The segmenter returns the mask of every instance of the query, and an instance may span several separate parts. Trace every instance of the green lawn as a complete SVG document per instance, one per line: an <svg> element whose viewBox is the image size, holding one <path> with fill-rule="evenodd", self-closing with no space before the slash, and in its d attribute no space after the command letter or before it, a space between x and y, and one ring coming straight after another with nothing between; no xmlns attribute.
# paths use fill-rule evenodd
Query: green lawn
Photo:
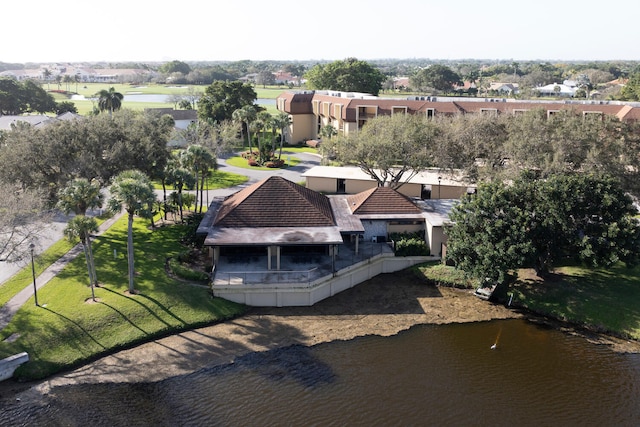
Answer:
<svg viewBox="0 0 640 427"><path fill-rule="evenodd" d="M257 166L250 166L245 158L239 156L235 156L225 160L226 163L231 166L249 169L256 170L268 171L272 171L277 170L277 168L273 168ZM285 162L285 168L294 166L300 163L300 159L293 157L284 156L284 152L282 158Z"/></svg>
<svg viewBox="0 0 640 427"><path fill-rule="evenodd" d="M540 280L529 270L519 271L519 280L510 286L507 291L513 294L515 304L544 315L574 323L587 325L604 332L610 332L640 340L640 267L629 269L622 265L607 269L597 269L593 270L572 266L557 268L555 274L545 281Z"/></svg>
<svg viewBox="0 0 640 427"><path fill-rule="evenodd" d="M640 267L629 269L622 265L607 269L590 269L573 266L560 267L546 280L539 279L531 269L525 269L518 271L518 280L505 287L498 287L493 295L506 304L513 293L512 306L524 308L534 313L578 325L585 326L597 331L640 340ZM458 287L472 287L460 272L454 268L437 263L429 263L414 267L415 271L432 283Z"/></svg>
<svg viewBox="0 0 640 427"><path fill-rule="evenodd" d="M211 172L211 175L207 179L205 183L205 189L213 190L217 189L234 187L242 184L248 180L246 176L238 174L216 170ZM162 189L162 183L154 180L153 185L155 189L160 190ZM166 191L170 192L174 190L173 189L168 187Z"/></svg>
<svg viewBox="0 0 640 427"><path fill-rule="evenodd" d="M33 283L33 276L30 261L25 267L0 285L0 306L5 304L19 292L27 286ZM54 244L41 254L35 256L34 263L36 276L41 274L47 268L74 247L75 244L63 239Z"/></svg>
<svg viewBox="0 0 640 427"><path fill-rule="evenodd" d="M131 94L157 94L168 95L177 94L181 95L186 93L191 88L198 92L203 92L207 86L201 85L181 85L159 84L147 83L139 85L112 83L78 83L78 85L74 84L69 84L69 91L84 96L88 98L92 97L101 90L108 90L112 87L118 92L124 95ZM122 108L124 108L141 111L148 108L172 108L175 106L171 103L145 102L123 102ZM288 88L281 86L268 86L267 88L257 87L255 89L259 99L274 99ZM85 115L93 110L94 101L88 100L73 100L79 114ZM57 102L71 100L68 96L59 93L51 92ZM263 107L271 114L276 114L277 112L275 105L267 105ZM47 90L58 90L58 85L54 83L42 86ZM67 90L67 85L62 83L59 90Z"/></svg>
<svg viewBox="0 0 640 427"><path fill-rule="evenodd" d="M137 296L126 293L128 283L126 252L127 219L123 217L110 229L94 241L94 247L98 278L102 286L95 290L98 303L88 302L91 296L84 257L80 255L51 281L38 291L38 301L44 307L35 307L32 298L20 309L7 327L0 331L0 358L26 350L31 360L16 371L17 378L32 379L43 378L61 370L76 366L106 354L164 335L216 322L244 313L245 307L211 296L208 289L184 283L171 278L165 272L165 260L185 249L178 243L186 226L170 226L151 231L148 220L135 219L134 235ZM19 336L14 342L2 341L14 334Z"/></svg>

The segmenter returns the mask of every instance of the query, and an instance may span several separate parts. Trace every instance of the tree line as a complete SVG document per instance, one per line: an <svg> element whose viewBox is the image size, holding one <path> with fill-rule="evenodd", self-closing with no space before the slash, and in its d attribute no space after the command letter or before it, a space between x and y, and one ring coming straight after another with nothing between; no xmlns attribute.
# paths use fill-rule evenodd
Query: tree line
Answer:
<svg viewBox="0 0 640 427"><path fill-rule="evenodd" d="M425 168L435 168L444 172L454 172L470 182L514 179L523 170L532 170L541 178L567 172L582 172L587 171L608 174L619 180L625 190L640 198L640 124L621 121L611 116L595 114L583 115L580 111L564 110L551 115L543 110L531 110L515 115L488 113L468 115L440 116L428 119L421 115L404 115L380 116L368 121L362 129L345 137L335 137L323 141L322 150L329 157L343 164L357 165L382 185L400 186L405 179Z"/></svg>

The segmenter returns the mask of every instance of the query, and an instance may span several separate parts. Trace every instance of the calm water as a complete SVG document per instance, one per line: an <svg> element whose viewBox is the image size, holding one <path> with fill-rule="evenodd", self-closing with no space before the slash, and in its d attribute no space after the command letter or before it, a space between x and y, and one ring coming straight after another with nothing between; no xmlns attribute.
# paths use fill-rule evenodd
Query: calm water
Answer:
<svg viewBox="0 0 640 427"><path fill-rule="evenodd" d="M296 346L238 358L233 364L209 369L151 384L109 384L57 387L37 408L17 405L6 410L0 423L8 425L129 425L294 426L519 425L552 426L640 426L640 355L614 353L606 347L590 344L585 340L518 320L509 320L465 325L421 326L388 338L370 336L349 341L328 343L309 348ZM489 349L497 341L497 349Z"/></svg>

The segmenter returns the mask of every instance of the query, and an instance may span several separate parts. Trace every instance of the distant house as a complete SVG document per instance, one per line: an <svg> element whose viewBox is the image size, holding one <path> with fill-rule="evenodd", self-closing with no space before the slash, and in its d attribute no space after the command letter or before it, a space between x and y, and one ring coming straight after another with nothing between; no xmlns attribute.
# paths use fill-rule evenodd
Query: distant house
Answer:
<svg viewBox="0 0 640 427"><path fill-rule="evenodd" d="M98 68L91 68L81 64L45 64L36 69L7 70L0 73L0 77L5 76L14 78L18 80L32 79L37 80L45 80L49 82L55 82L58 76L71 76L81 82L125 83L126 82L143 82L149 80L155 73L145 69L120 69ZM45 69L49 73L47 78Z"/></svg>
<svg viewBox="0 0 640 427"><path fill-rule="evenodd" d="M510 96L511 95L519 93L519 85L516 83L506 83L494 82L490 84L488 90L491 93L506 95Z"/></svg>
<svg viewBox="0 0 640 427"><path fill-rule="evenodd" d="M83 117L73 113L67 112L55 117L43 115L23 115L9 116L11 115L0 116L0 130L11 130L13 125L16 125L19 121L30 125L34 127L40 127L60 121L74 120Z"/></svg>
<svg viewBox="0 0 640 427"><path fill-rule="evenodd" d="M174 128L177 131L186 129L191 125L198 122L197 110L177 110L170 108L151 108L144 110L161 115L169 115L173 118L175 123ZM174 132L172 139L167 143L171 146L185 146L186 142L179 132Z"/></svg>
<svg viewBox="0 0 640 427"><path fill-rule="evenodd" d="M569 81L565 81L565 82L561 84L555 83L547 85L534 88L533 91L537 92L541 96L568 97L574 97L576 92L578 88Z"/></svg>

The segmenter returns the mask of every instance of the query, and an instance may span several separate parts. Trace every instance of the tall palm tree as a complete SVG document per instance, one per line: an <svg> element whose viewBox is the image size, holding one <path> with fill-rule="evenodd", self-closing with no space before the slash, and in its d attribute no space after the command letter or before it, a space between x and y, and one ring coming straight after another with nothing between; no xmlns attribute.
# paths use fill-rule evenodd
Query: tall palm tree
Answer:
<svg viewBox="0 0 640 427"><path fill-rule="evenodd" d="M47 89L50 89L50 80L52 73L48 68L44 68L43 73L44 80L47 82Z"/></svg>
<svg viewBox="0 0 640 427"><path fill-rule="evenodd" d="M178 208L181 222L184 220L183 215L183 190L192 188L195 183L195 178L191 172L191 171L184 167L178 162L170 164L166 174L166 180L167 184L172 185L176 191Z"/></svg>
<svg viewBox="0 0 640 427"><path fill-rule="evenodd" d="M129 293L135 293L134 282L134 271L133 230L133 224L134 216L137 215L144 217L149 217L154 203L156 199L152 184L148 177L143 173L137 170L128 170L120 173L114 179L110 189L109 209L113 212L119 212L124 208L128 215L128 232L127 247L128 259Z"/></svg>
<svg viewBox="0 0 640 427"><path fill-rule="evenodd" d="M233 120L239 122L246 128L248 136L249 152L251 155L252 151L252 146L250 128L250 124L256 117L257 113L254 107L250 105L248 105L234 111L232 115Z"/></svg>
<svg viewBox="0 0 640 427"><path fill-rule="evenodd" d="M208 148L197 144L190 145L186 150L184 158L185 165L195 172L194 173L196 182L196 209L198 206L198 190L200 205L199 212L202 213L204 182L209 173L209 169L217 167L216 159Z"/></svg>
<svg viewBox="0 0 640 427"><path fill-rule="evenodd" d="M58 192L58 198L57 207L66 214L73 212L77 215L69 222L66 233L69 240L79 237L83 245L93 293L93 286L98 286L97 275L95 269L95 264L91 250L90 233L97 230L97 222L92 218L85 217L87 209L99 208L103 206L104 197L102 193L100 184L96 181L90 181L84 178L76 178L70 182Z"/></svg>
<svg viewBox="0 0 640 427"><path fill-rule="evenodd" d="M101 112L107 110L111 116L113 112L119 110L121 107L124 96L120 93L116 91L114 87L112 87L108 90L104 89L98 92L96 95L98 98L98 107Z"/></svg>
<svg viewBox="0 0 640 427"><path fill-rule="evenodd" d="M283 145L286 140L286 131L290 125L291 121L289 114L283 112L279 112L273 119L273 127L279 129L281 133L280 138L280 144L278 158L280 161L282 152Z"/></svg>
<svg viewBox="0 0 640 427"><path fill-rule="evenodd" d="M95 180L90 181L84 178L76 178L70 182L58 192L58 200L57 207L67 214L73 212L77 215L86 215L86 210L103 207L104 196L101 192L101 185Z"/></svg>
<svg viewBox="0 0 640 427"><path fill-rule="evenodd" d="M90 286L93 300L95 301L95 292L94 288L98 283L91 243L91 233L98 231L98 225L95 218L82 215L77 215L70 220L64 231L64 233L68 240L72 240L79 238L81 242L85 256L89 277Z"/></svg>
<svg viewBox="0 0 640 427"><path fill-rule="evenodd" d="M271 127L272 116L269 112L265 111L260 111L257 115L255 123L256 123L256 129L262 132L262 139L258 134L259 153L260 159L260 163L266 161L267 147L265 147L266 139L266 133L267 129Z"/></svg>

